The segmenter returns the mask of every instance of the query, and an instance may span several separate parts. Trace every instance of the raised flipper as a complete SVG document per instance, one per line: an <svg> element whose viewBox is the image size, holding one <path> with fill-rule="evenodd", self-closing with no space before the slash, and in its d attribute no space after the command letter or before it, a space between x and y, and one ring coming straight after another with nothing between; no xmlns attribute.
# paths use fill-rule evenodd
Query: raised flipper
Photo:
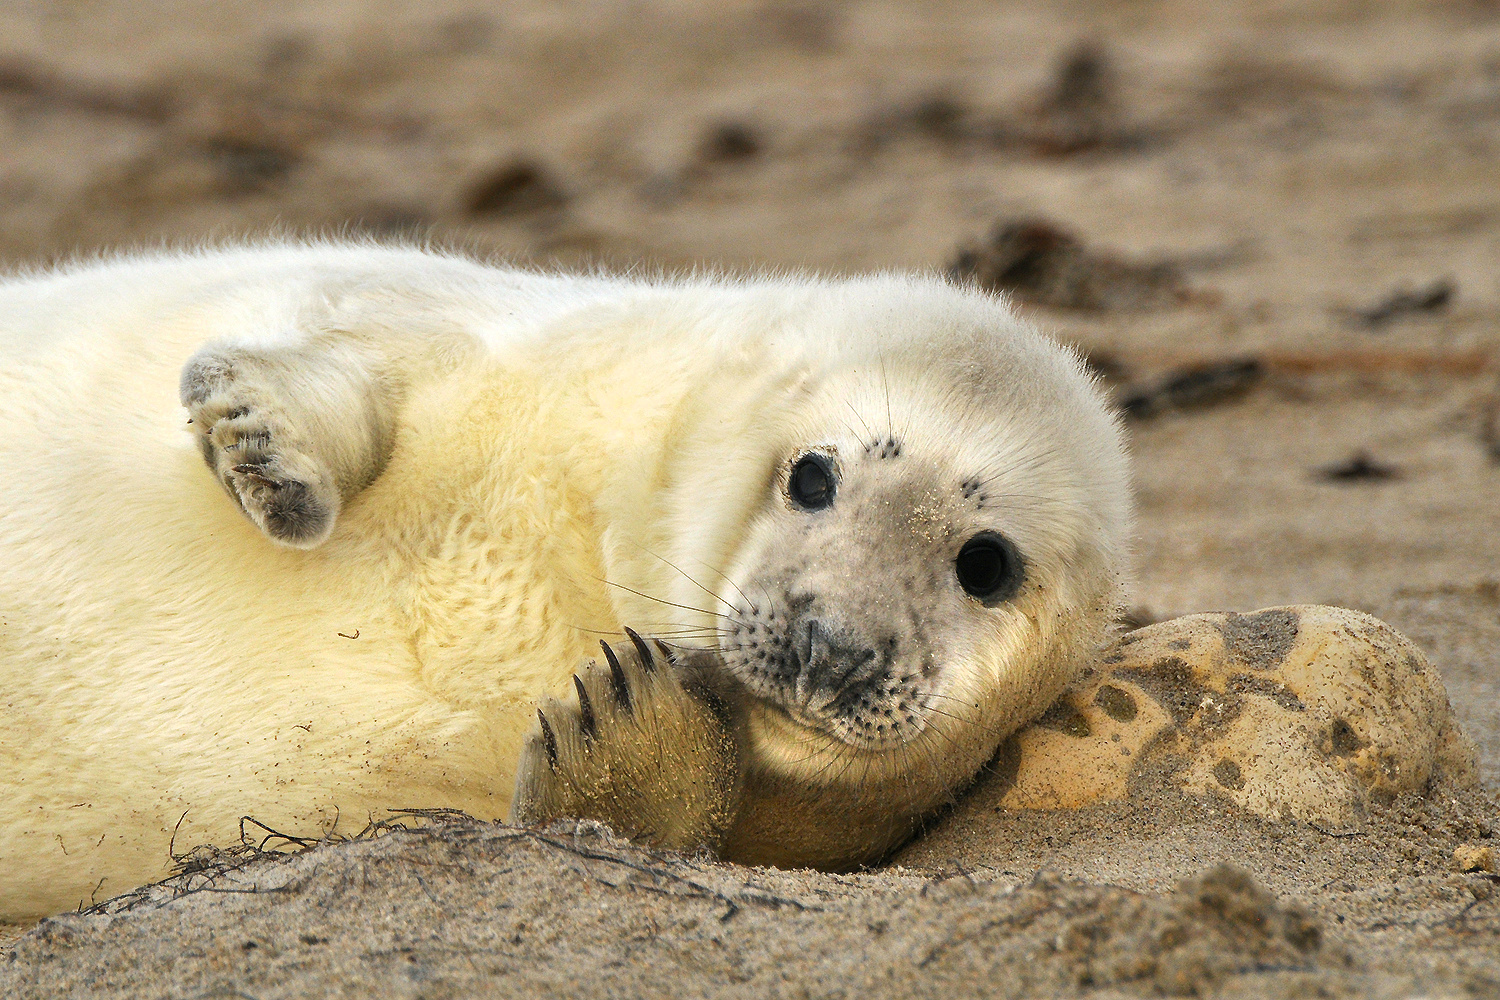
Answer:
<svg viewBox="0 0 1500 1000"><path fill-rule="evenodd" d="M211 344L198 351L183 367L179 392L207 464L244 513L273 541L296 548L312 548L329 537L342 506L378 475L389 454L394 418L393 391L374 352L358 344L310 340L269 347Z"/></svg>

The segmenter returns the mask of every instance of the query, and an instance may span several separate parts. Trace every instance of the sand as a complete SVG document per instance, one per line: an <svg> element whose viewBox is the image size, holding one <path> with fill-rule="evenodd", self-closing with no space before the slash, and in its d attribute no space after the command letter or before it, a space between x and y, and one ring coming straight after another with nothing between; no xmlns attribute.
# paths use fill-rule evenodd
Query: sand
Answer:
<svg viewBox="0 0 1500 1000"><path fill-rule="evenodd" d="M307 231L413 234L517 260L644 267L948 268L1005 222L1037 223L1082 249L1040 278L1009 271L1027 314L1087 352L1138 415L1129 422L1141 501L1132 598L1139 619L1302 602L1337 603L1378 614L1415 639L1443 674L1455 712L1479 748L1485 792L1396 801L1353 837L1239 815L1221 803L1147 787L1133 801L1067 813L997 813L998 782L985 779L887 867L847 876L744 870L699 859L651 858L592 829L537 835L461 823L259 861L177 900L164 888L121 909L0 931L0 993L9 996L440 996L705 994L819 996L1224 993L1228 995L1500 995L1500 899L1494 874L1456 871L1454 849L1492 844L1500 818L1500 56L1500 9L1486 2L1144 3L845 2L518 2L498 7L315 0L295 7L254 0L237 5L82 3L0 7L0 264L25 266L112 247ZM1232 362L1245 374L1217 392L1153 391L1185 366Z"/></svg>

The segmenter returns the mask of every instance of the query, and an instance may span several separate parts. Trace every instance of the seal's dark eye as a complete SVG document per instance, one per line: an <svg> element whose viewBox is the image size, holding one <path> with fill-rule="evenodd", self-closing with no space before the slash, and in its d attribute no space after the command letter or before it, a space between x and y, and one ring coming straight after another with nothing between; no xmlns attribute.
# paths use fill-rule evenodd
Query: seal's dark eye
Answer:
<svg viewBox="0 0 1500 1000"><path fill-rule="evenodd" d="M823 456L816 453L808 453L799 459L792 468L788 484L788 492L792 500L799 508L811 511L820 510L831 506L836 492L836 481L829 461Z"/></svg>
<svg viewBox="0 0 1500 1000"><path fill-rule="evenodd" d="M961 549L955 561L957 578L965 592L987 605L994 605L1014 595L1019 589L1024 577L1024 563L1019 552L1010 540L999 534L991 532L982 532L969 539Z"/></svg>

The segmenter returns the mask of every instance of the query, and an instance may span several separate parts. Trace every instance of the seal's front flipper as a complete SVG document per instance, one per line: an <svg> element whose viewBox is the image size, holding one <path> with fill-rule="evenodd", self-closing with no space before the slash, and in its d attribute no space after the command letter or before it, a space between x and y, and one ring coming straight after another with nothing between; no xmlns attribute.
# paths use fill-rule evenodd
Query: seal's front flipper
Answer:
<svg viewBox="0 0 1500 1000"><path fill-rule="evenodd" d="M649 643L627 629L631 642L615 648L603 643L604 664L592 660L574 679L576 700L545 699L521 758L509 823L534 826L563 817L598 820L632 839L668 850L718 849L738 814L740 794L739 758L728 715L709 693L691 690L661 645Z"/></svg>
<svg viewBox="0 0 1500 1000"><path fill-rule="evenodd" d="M281 346L241 346L230 343L212 344L198 351L185 365L180 379L180 397L208 466L247 516L273 541L296 548L311 548L325 541L332 530L342 505L377 476L389 454L392 420L388 394L374 364L349 345L290 342Z"/></svg>

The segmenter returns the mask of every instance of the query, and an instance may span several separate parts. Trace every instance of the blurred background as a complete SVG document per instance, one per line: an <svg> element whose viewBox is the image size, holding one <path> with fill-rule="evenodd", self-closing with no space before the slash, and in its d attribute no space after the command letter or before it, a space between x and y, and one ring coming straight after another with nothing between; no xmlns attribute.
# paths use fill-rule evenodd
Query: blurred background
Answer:
<svg viewBox="0 0 1500 1000"><path fill-rule="evenodd" d="M239 0L236 4L2 0L0 4L0 264L13 269L124 247L188 244L270 234L358 234L419 240L529 264L637 268L935 269L1011 294L1025 313L1084 352L1120 401L1137 456L1140 503L1133 619L1306 601L1345 604L1382 614L1422 642L1448 676L1455 706L1483 745L1487 779L1500 777L1500 45L1500 2L1340 2L882 0L515 0L511 3Z"/></svg>

